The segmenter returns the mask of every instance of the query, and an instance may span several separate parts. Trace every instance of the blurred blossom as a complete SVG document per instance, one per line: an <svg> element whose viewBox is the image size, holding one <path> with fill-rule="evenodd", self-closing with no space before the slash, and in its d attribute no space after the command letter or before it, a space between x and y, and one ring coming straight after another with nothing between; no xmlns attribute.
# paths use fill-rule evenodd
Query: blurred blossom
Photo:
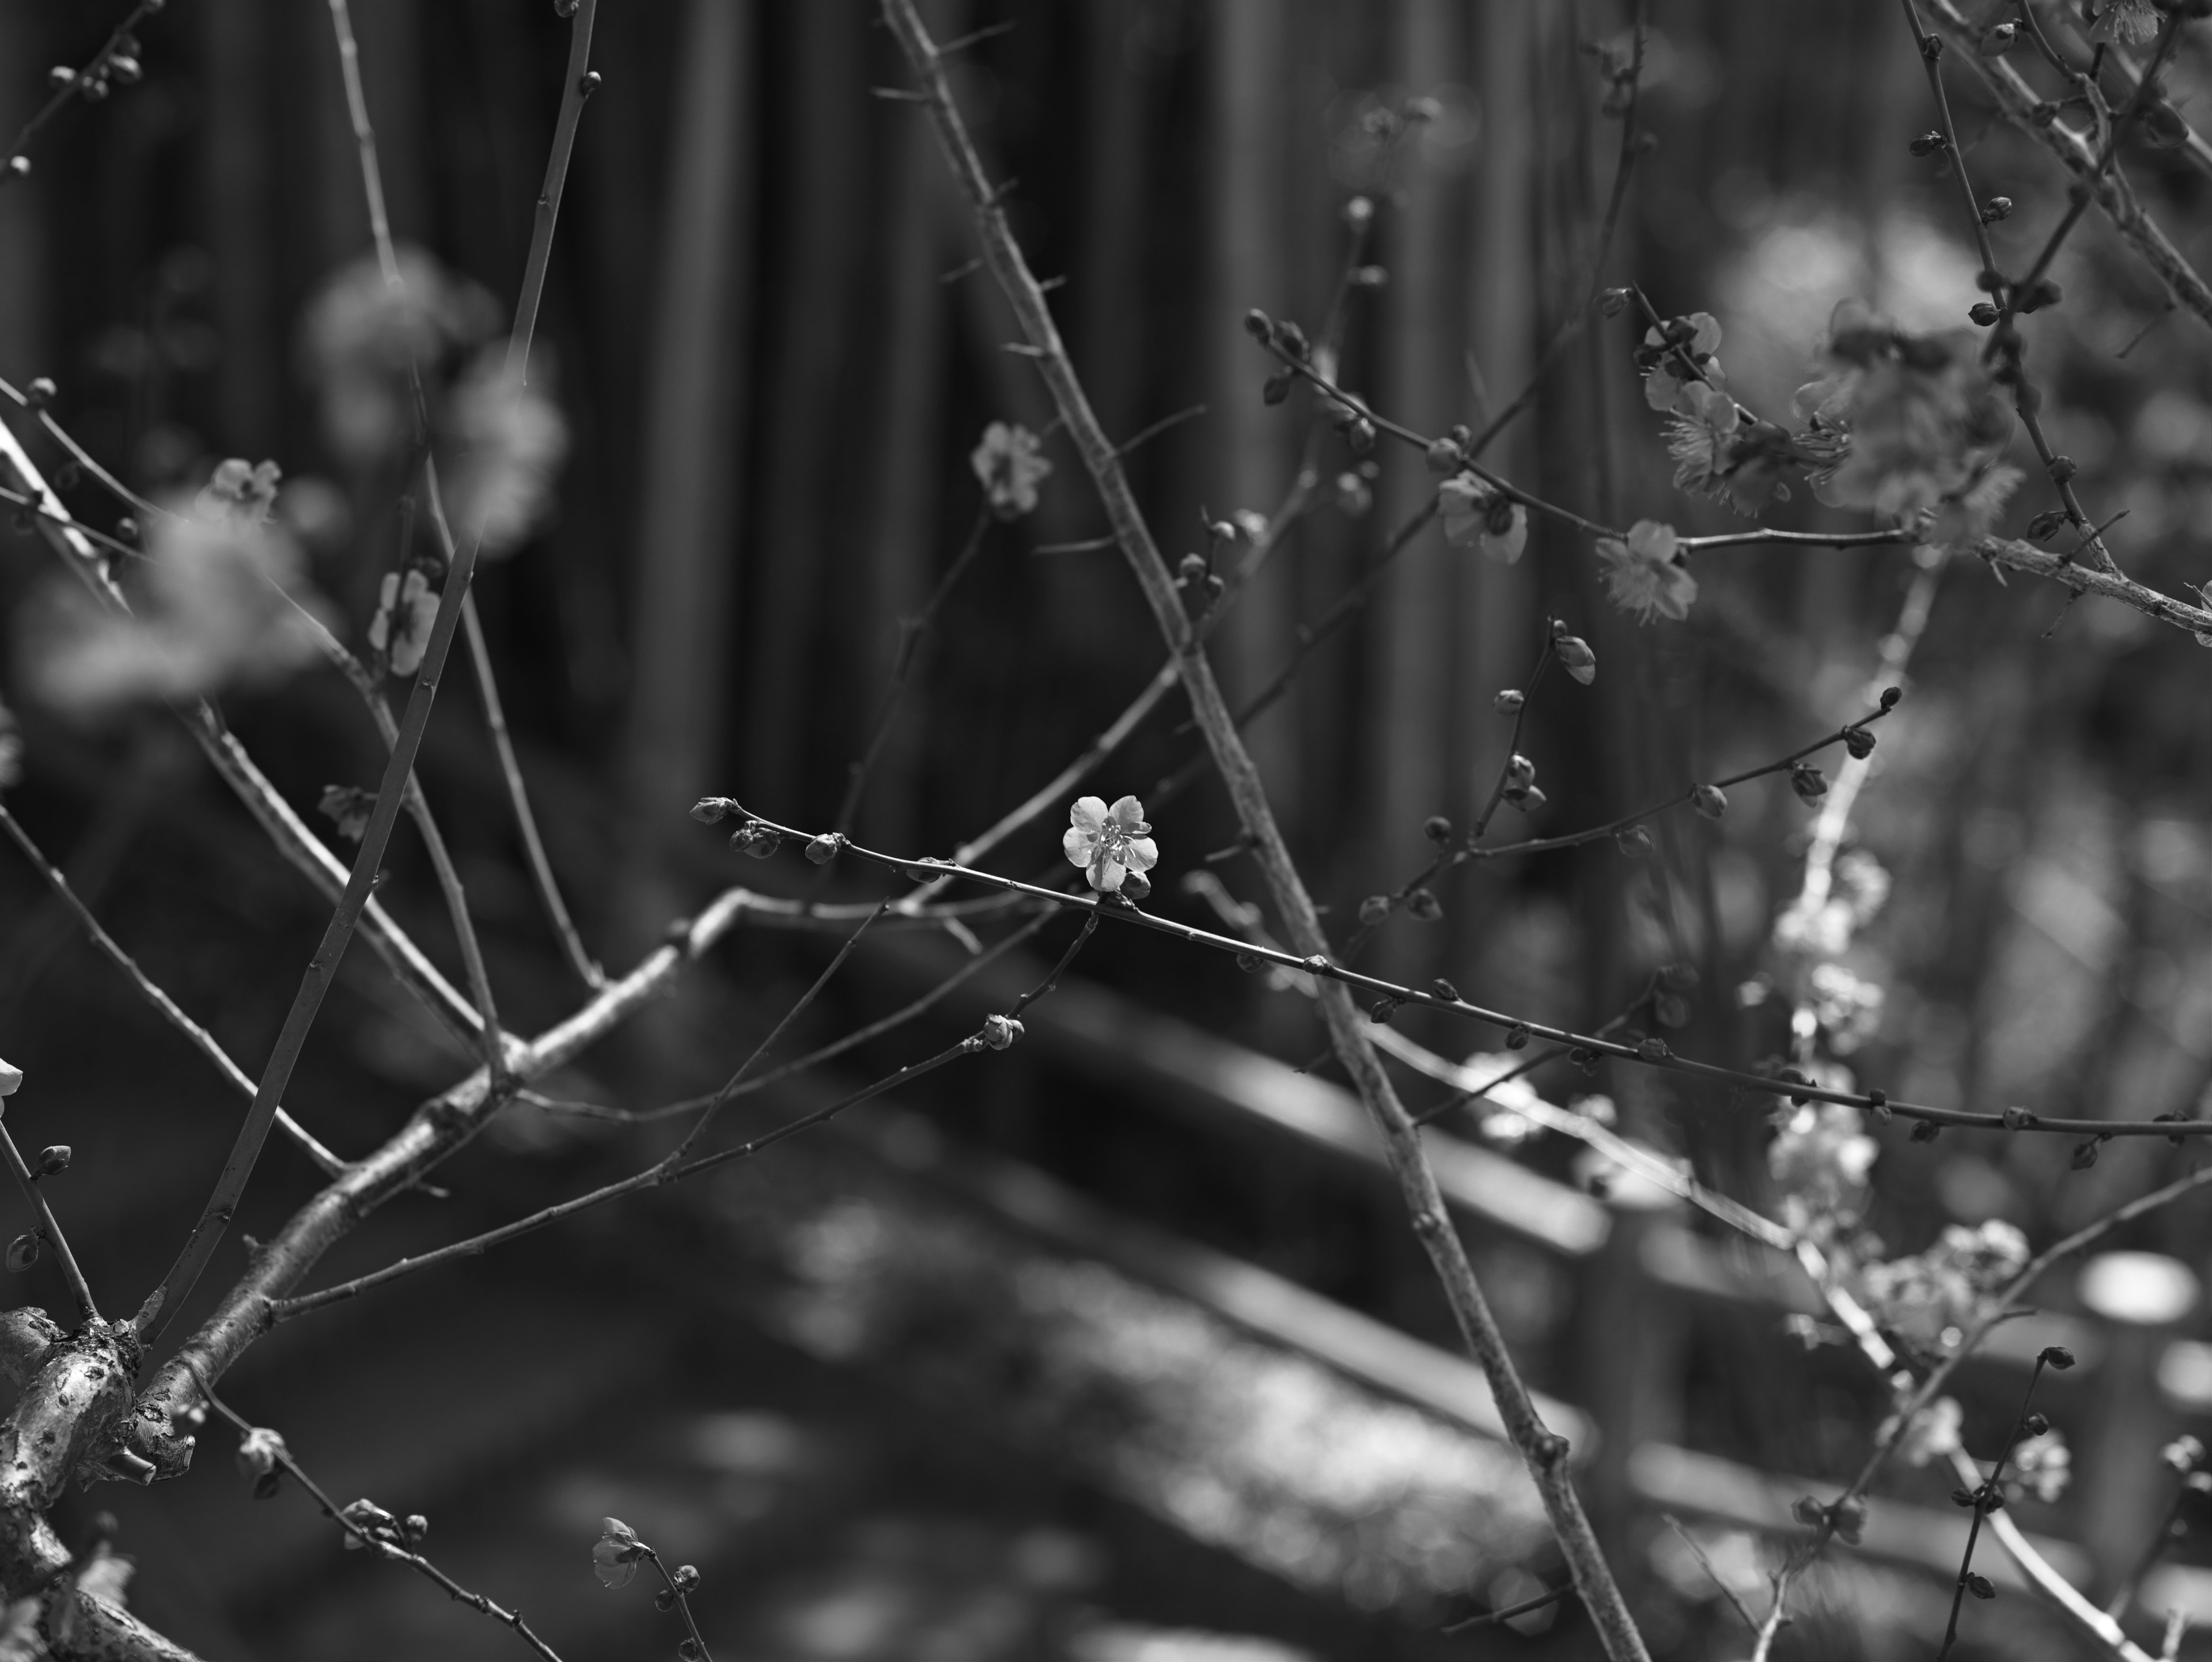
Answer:
<svg viewBox="0 0 2212 1662"><path fill-rule="evenodd" d="M1859 1111L1844 1104L1808 1103L1790 1109L1768 1152L1769 1170L1783 1196L1783 1220L1791 1230L1824 1240L1856 1220L1863 1201L1867 1176L1881 1149L1873 1138L1864 1133Z"/></svg>
<svg viewBox="0 0 2212 1662"><path fill-rule="evenodd" d="M21 776L21 744L14 714L3 704L0 704L0 789L19 783Z"/></svg>
<svg viewBox="0 0 2212 1662"><path fill-rule="evenodd" d="M1840 1055L1850 1054L1875 1035L1886 995L1883 988L1864 979L1839 964L1826 962L1815 965L1808 977L1814 1013L1832 1049Z"/></svg>
<svg viewBox="0 0 2212 1662"><path fill-rule="evenodd" d="M2014 1450L2014 1475L2017 1485L2008 1482L2007 1488L2030 1494L2045 1503L2055 1502L2063 1495L2070 1479L2070 1452L2061 1432L2054 1428L2019 1443Z"/></svg>
<svg viewBox="0 0 2212 1662"><path fill-rule="evenodd" d="M374 256L366 256L336 272L309 306L303 330L303 356L320 393L325 434L333 450L351 466L367 468L401 452L414 429L409 371L418 368L428 387L440 385L449 365L492 335L500 326L500 307L487 290L449 272L430 255L412 247L398 252L399 285L387 284Z"/></svg>
<svg viewBox="0 0 2212 1662"><path fill-rule="evenodd" d="M1610 596L1616 605L1646 624L1661 615L1677 621L1686 619L1698 593L1698 585L1677 551L1677 535L1670 526L1648 520L1637 521L1625 539L1600 538L1595 547L1604 568L1601 574Z"/></svg>
<svg viewBox="0 0 2212 1662"><path fill-rule="evenodd" d="M378 606L367 631L367 642L374 653L383 658L392 673L403 679L411 677L422 663L439 604L439 592L431 587L424 570L411 566L404 574L387 572L381 581Z"/></svg>
<svg viewBox="0 0 2212 1662"><path fill-rule="evenodd" d="M1013 521L1035 511L1039 502L1038 484L1054 471L1051 462L1042 455L1040 439L1022 425L992 422L970 456L970 464L994 514L1002 521Z"/></svg>
<svg viewBox="0 0 2212 1662"><path fill-rule="evenodd" d="M28 685L38 697L68 714L94 718L138 700L190 698L230 688L269 685L315 661L314 622L329 623L332 610L307 584L297 545L268 512L276 484L273 466L226 462L195 502L179 498L150 524L149 557L132 568L135 616L116 615L75 583L58 578L23 614L18 642Z"/></svg>
<svg viewBox="0 0 2212 1662"><path fill-rule="evenodd" d="M1829 886L1826 894L1817 894L1809 888L1793 900L1775 922L1774 938L1777 947L1821 958L1835 958L1846 950L1856 932L1873 920L1887 901L1892 884L1887 872L1873 855L1862 849L1850 849L1836 857Z"/></svg>
<svg viewBox="0 0 2212 1662"><path fill-rule="evenodd" d="M1947 1227L1936 1244L1922 1254L1863 1265L1857 1277L1856 1294L1883 1324L1921 1342L1948 1344L1989 1311L1993 1299L2024 1267L2030 1254L2026 1237L2011 1224L1992 1219L1973 1230L1958 1225Z"/></svg>
<svg viewBox="0 0 2212 1662"><path fill-rule="evenodd" d="M1933 541L1956 543L1984 535L2021 475L1999 460L2012 435L2014 418L2009 400L1982 363L1972 334L1916 335L1905 332L1856 300L1839 303L1831 320L1825 376L1800 388L1794 407L1810 430L1800 446L1824 460L1812 475L1815 495L1829 504L1865 509L1899 525L1920 527Z"/></svg>
<svg viewBox="0 0 2212 1662"><path fill-rule="evenodd" d="M1942 1396L1916 1415L1895 1445L1896 1453L1911 1467L1925 1467L1932 1460L1946 1458L1961 1446L1962 1409L1956 1398ZM1876 1434L1877 1444L1887 1441L1896 1432L1899 1419L1893 1415L1881 1424Z"/></svg>
<svg viewBox="0 0 2212 1662"><path fill-rule="evenodd" d="M549 373L541 363L536 382L526 382L504 368L502 348L489 347L479 354L443 405L439 419L447 514L458 538L480 533L482 555L493 557L512 552L546 517L552 502L554 478L568 451L568 438L565 420L542 386Z"/></svg>

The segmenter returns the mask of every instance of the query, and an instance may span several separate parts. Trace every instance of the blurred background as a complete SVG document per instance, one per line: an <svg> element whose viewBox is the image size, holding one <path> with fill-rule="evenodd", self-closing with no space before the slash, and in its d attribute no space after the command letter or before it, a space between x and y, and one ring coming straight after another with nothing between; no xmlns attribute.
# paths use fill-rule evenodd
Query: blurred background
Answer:
<svg viewBox="0 0 2212 1662"><path fill-rule="evenodd" d="M1443 1626L1552 1586L1563 1573L1308 1003L1269 980L1135 931L1103 930L1028 1038L689 1188L318 1315L256 1347L227 1393L341 1497L429 1515L431 1550L460 1580L520 1607L565 1657L672 1653L677 1619L588 1562L603 1514L705 1576L701 1610L717 1655L763 1659L1055 1658L1091 1662L1596 1654L1572 1607L1454 1636ZM1273 511L1311 462L1310 506L1215 640L1233 698L1268 685L1347 592L1369 596L1249 732L1337 939L1428 861L1423 821L1474 819L1507 752L1492 695L1521 683L1561 617L1596 649L1584 690L1554 673L1527 723L1547 804L1501 835L1574 830L1765 761L1861 713L1917 575L1929 611L1837 868L1848 910L1812 1062L1896 1096L2062 1114L2203 1112L2212 1082L2212 661L2181 633L1969 560L1936 573L1899 547L1701 554L1687 622L1640 628L1603 600L1589 538L1538 523L1516 564L1448 545L1432 528L1354 589L1435 489L1411 450L1363 459L1302 395L1265 404L1248 307L1317 328L1351 261L1379 272L1344 295L1342 382L1425 433L1495 414L1583 314L1621 125L1602 108L1630 18L1625 7L1535 0L1083 0L1054 6L935 1L939 38L1010 24L961 55L956 87L1109 433L1131 437L1133 476L1171 563L1211 519ZM623 969L719 888L872 898L865 872L739 857L684 810L707 791L788 823L826 825L868 740L900 632L981 526L870 778L861 841L947 854L1081 752L1145 685L1161 648L988 277L893 44L862 1L608 0L540 323L531 398L467 427L472 356L511 308L563 74L568 29L548 0L357 0L362 71L419 325L464 439L510 470L486 486L512 511L477 592L523 765L586 943ZM133 489L191 491L226 457L277 462L276 515L344 638L358 645L401 558L400 472L347 379L374 307L368 222L327 8L311 0L174 0L142 29L144 82L64 113L0 197L0 375L57 382L52 413ZM1581 1481L1658 1654L1726 1657L1749 1648L1723 1589L1764 1604L1790 1501L1853 1472L1887 1411L1792 1264L1582 1152L1453 1107L1431 1135L1449 1199L1531 1382L1583 1460ZM1951 329L1977 296L1954 186L1907 142L1933 125L1898 14L1808 1L1661 0L1643 64L1638 160L1605 280L1640 282L1662 314L1709 311L1733 391L1784 419L1832 308L1860 297L1912 329ZM1596 847L1474 863L1437 885L1442 917L1394 916L1364 949L1367 967L1586 1030L1623 1013L1664 965L1678 1050L1778 1065L1808 959L1774 925L1800 891L1813 810L1771 777L1733 791L1725 820L1655 817L1656 856ZM111 929L252 1072L327 915L157 704L57 695L40 673L52 556L30 536L4 543L0 605L20 746L9 803ZM11 852L0 858L0 1050L28 1072L10 1106L77 1162L57 1196L94 1286L134 1303L175 1250L227 1148L238 1110ZM2040 1345L2074 1344L2085 1364L2038 1397L2075 1449L2075 1482L2018 1510L2100 1603L2192 1521L2160 1445L2212 1417L2203 1207L2176 1208L2112 1239L2133 1256L2044 1299L1960 1376L1969 1449L1999 1441ZM211 1431L186 1478L78 1498L139 1561L134 1607L211 1657L511 1655L515 1641L392 1568L343 1554L305 1496L255 1501ZM2167 590L2212 575L2212 380L2203 330L2091 216L2062 256L2064 304L2030 320L2031 369L2121 563ZM2118 1142L2087 1171L2063 1141L1871 1129L1870 1226L1894 1253L2002 1221L2039 1245L2187 1167L2165 1142ZM1486 460L1552 501L1610 523L1741 529L1673 485L1631 350L1640 320L1589 320ZM835 938L738 928L676 996L543 1087L550 1098L638 1107L712 1087L821 969ZM540 917L469 676L449 676L421 767L484 933L503 1015L537 1032L582 1000ZM1946 1468L1897 1469L1865 1549L1811 1575L1782 1652L1807 1657L1924 1654L1942 1628L1964 1520ZM488 1226L634 1167L659 1133L519 1107L333 1255L331 1276ZM368 1148L470 1064L366 953L349 956L289 1098L342 1153ZM1215 928L1264 892L1172 696L1091 784L1147 802L1161 849L1155 904ZM1620 1129L1774 1214L1767 1100L1601 1067L1542 1074ZM373 782L382 752L349 688L322 668L240 688L224 712L290 801ZM1064 944L1065 924L1012 948L912 1024L746 1102L733 1122L770 1125L972 1031ZM1999 121L1969 65L1948 65L1976 185L2018 204L2000 247L2036 247L2066 205L2040 150ZM905 1005L967 959L944 933L884 931L805 1023L810 1045ZM83 62L121 8L45 0L0 5L0 131L45 98L47 66ZM988 422L1044 433L1036 512L1000 524L982 514L969 456ZM2001 1592L1969 1612L1960 1653L2070 1655L2073 1641L1984 1549ZM2187 146L2131 149L2130 175L2185 253L2203 257L2207 178ZM453 934L410 831L384 902L457 977ZM2179 1538L2130 1620L2182 1602L2212 1620L2212 1570ZM316 1174L274 1146L241 1224L267 1233ZM993 856L995 869L1058 881L1058 808ZM1455 1058L1495 1037L1401 1017L1400 1031ZM119 510L80 472L65 496L106 529ZM2174 100L2185 117L2212 63L2183 48ZM1770 522L1859 527L1800 499ZM58 1311L46 1266L8 1290Z"/></svg>

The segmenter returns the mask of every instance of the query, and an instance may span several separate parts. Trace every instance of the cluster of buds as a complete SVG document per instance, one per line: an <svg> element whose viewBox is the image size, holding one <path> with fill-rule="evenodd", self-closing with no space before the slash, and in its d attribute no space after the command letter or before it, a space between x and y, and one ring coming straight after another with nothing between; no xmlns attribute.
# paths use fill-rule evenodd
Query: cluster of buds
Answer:
<svg viewBox="0 0 2212 1662"><path fill-rule="evenodd" d="M271 1428L258 1427L249 1429L241 1439L235 1458L236 1468L251 1482L253 1498L259 1500L274 1497L279 1488L288 1453L283 1437Z"/></svg>
<svg viewBox="0 0 2212 1662"><path fill-rule="evenodd" d="M1501 793L1504 800L1523 812L1532 812L1546 801L1545 793L1534 783L1535 765L1527 756L1516 752L1509 757L1504 771L1504 782Z"/></svg>
<svg viewBox="0 0 2212 1662"><path fill-rule="evenodd" d="M347 1527L343 1543L347 1550L362 1550L373 1544L410 1554L417 1550L429 1527L427 1518L416 1513L399 1519L364 1497L344 1507L338 1516L342 1524Z"/></svg>
<svg viewBox="0 0 2212 1662"><path fill-rule="evenodd" d="M679 1600L697 1591L701 1584L701 1575L695 1565L684 1564L678 1567L670 1575L670 1583L654 1594L656 1608L664 1612L673 1610ZM686 1647L693 1642L687 1639L684 1643Z"/></svg>

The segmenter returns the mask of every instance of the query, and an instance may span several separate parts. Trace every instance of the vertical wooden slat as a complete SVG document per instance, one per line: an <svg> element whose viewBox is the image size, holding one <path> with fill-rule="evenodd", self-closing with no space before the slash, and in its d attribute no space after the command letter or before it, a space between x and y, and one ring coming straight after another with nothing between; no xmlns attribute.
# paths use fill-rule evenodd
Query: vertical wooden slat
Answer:
<svg viewBox="0 0 2212 1662"><path fill-rule="evenodd" d="M1201 326L1210 351L1208 506L1218 514L1243 508L1269 513L1281 496L1295 465L1296 427L1257 396L1266 367L1237 321L1252 307L1280 316L1291 302L1283 166L1287 112L1285 12L1279 0L1224 0L1210 9L1207 132L1209 279ZM1291 640L1297 599L1291 560L1279 557L1247 594L1217 639L1216 657L1233 699L1256 691ZM1247 738L1288 828L1297 829L1301 782L1296 728L1286 710L1259 724Z"/></svg>
<svg viewBox="0 0 2212 1662"><path fill-rule="evenodd" d="M275 269L270 222L273 181L266 161L276 135L265 97L270 45L262 0L208 0L199 15L209 84L203 148L202 196L208 243L215 273L212 294L222 356L218 374L218 433L210 435L223 452L260 457L270 453L276 435L279 368L276 331L273 328Z"/></svg>
<svg viewBox="0 0 2212 1662"><path fill-rule="evenodd" d="M805 694L820 641L824 577L841 560L837 542L846 474L863 465L840 393L854 278L867 227L854 207L860 194L866 118L862 8L831 3L788 9L783 18L789 55L785 128L788 137L778 235L785 249L768 348L767 403L763 406L763 507L749 558L755 570L745 752L739 776L744 791L763 810L802 820L827 805L800 795L809 772L828 787L836 776L830 767L802 770L801 760L830 735ZM816 687L826 700L837 690Z"/></svg>
<svg viewBox="0 0 2212 1662"><path fill-rule="evenodd" d="M730 649L735 532L742 484L743 411L752 222L752 7L740 0L691 0L683 35L652 344L635 575L634 666L627 742L634 917L663 917L656 855L690 801L715 782Z"/></svg>

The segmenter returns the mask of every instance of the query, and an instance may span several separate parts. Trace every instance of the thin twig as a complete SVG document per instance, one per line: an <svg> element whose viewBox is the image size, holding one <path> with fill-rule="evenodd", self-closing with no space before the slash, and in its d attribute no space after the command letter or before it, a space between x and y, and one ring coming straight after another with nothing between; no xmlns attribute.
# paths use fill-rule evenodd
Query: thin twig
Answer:
<svg viewBox="0 0 2212 1662"><path fill-rule="evenodd" d="M0 825L47 884L56 897L76 917L96 947L128 977L142 996L216 1067L230 1086L251 1099L255 1084L203 1026L194 1020L149 976L109 934L70 886L63 873L45 855L3 802L0 804ZM346 1164L280 1106L275 1122L327 1174L336 1175Z"/></svg>
<svg viewBox="0 0 2212 1662"><path fill-rule="evenodd" d="M52 1249L82 1318L88 1323L97 1323L100 1318L88 1286L36 1178L33 1175L4 1124L0 1124L0 1151L25 1198L39 1218L38 1235Z"/></svg>

